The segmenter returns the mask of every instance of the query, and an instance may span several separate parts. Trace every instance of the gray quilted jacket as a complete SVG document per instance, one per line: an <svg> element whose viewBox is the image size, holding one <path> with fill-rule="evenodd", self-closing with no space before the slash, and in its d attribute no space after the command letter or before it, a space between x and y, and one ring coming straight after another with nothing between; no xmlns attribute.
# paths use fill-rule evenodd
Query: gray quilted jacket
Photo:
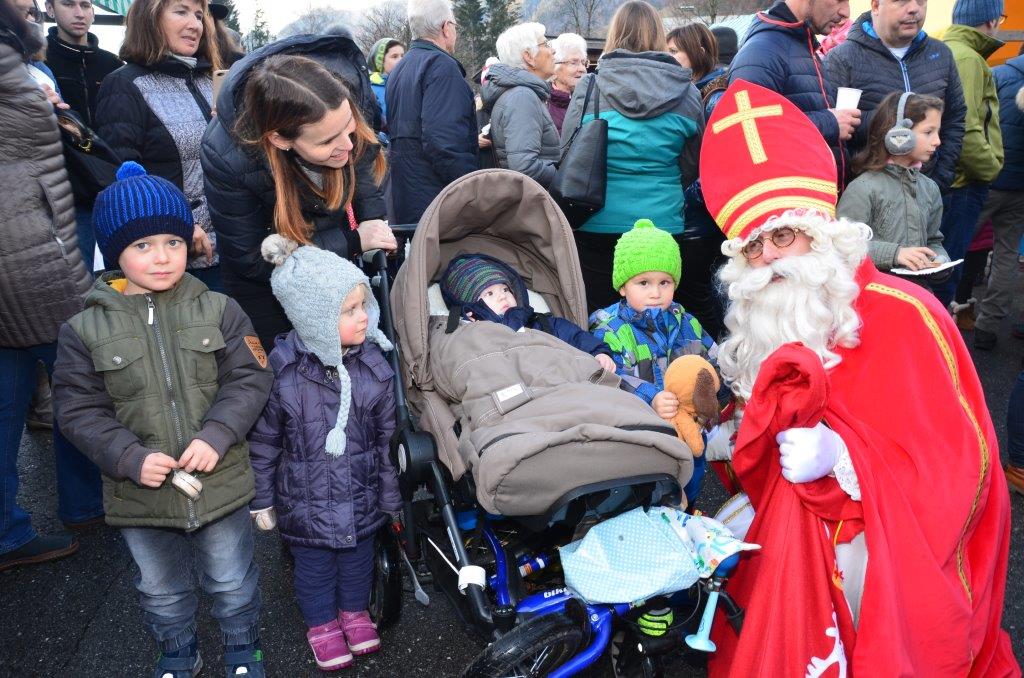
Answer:
<svg viewBox="0 0 1024 678"><path fill-rule="evenodd" d="M24 65L20 51L0 41L0 187L0 225L0 348L21 348L55 342L61 324L81 309L90 286L90 278L78 252L72 191L64 165L61 141L53 109Z"/></svg>
<svg viewBox="0 0 1024 678"><path fill-rule="evenodd" d="M896 257L900 247L925 246L936 252L939 263L949 261L949 257L942 246L943 237L940 231L943 210L940 191L936 183L916 169L890 164L883 170L865 172L847 186L837 206L838 216L869 225L874 233L869 245L869 254L879 270L887 271L896 266Z"/></svg>
<svg viewBox="0 0 1024 678"><path fill-rule="evenodd" d="M549 86L527 70L496 63L488 72L488 78L482 89L483 105L490 113L491 136L499 166L526 174L547 189L555 175L555 163L559 157L560 135L548 111L547 102L550 97Z"/></svg>

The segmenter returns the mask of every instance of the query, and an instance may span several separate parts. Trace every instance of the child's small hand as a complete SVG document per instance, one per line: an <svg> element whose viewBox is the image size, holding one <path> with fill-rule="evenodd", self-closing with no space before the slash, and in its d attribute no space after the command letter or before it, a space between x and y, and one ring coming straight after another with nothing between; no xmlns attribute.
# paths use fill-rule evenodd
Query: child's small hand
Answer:
<svg viewBox="0 0 1024 678"><path fill-rule="evenodd" d="M611 357L606 354L597 354L596 358L601 367L605 370L612 372L616 372L616 366L614 361Z"/></svg>
<svg viewBox="0 0 1024 678"><path fill-rule="evenodd" d="M273 529L276 525L276 512L273 506L255 511L249 511L253 518L258 529L262 531L268 531Z"/></svg>
<svg viewBox="0 0 1024 678"><path fill-rule="evenodd" d="M199 439L194 439L184 451L178 461L179 467L190 473L197 471L208 473L213 470L219 460L219 455L210 445Z"/></svg>
<svg viewBox="0 0 1024 678"><path fill-rule="evenodd" d="M897 256L897 263L913 271L921 270L927 268L935 267L938 264L934 261L937 255L934 251L926 247L904 247L899 249Z"/></svg>
<svg viewBox="0 0 1024 678"><path fill-rule="evenodd" d="M656 395L652 401L652 407L658 416L666 420L672 420L678 412L679 402L676 395L666 390L663 390Z"/></svg>
<svg viewBox="0 0 1024 678"><path fill-rule="evenodd" d="M139 484L146 487L157 488L161 486L169 473L178 467L178 462L171 457L161 452L152 452L146 456L142 465Z"/></svg>

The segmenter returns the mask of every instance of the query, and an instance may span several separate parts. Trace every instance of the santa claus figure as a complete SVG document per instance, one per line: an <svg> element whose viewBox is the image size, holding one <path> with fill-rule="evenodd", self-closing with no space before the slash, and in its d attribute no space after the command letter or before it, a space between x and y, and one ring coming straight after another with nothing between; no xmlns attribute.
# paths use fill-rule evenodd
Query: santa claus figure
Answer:
<svg viewBox="0 0 1024 678"><path fill-rule="evenodd" d="M718 352L721 373L744 405L731 464L756 514L746 538L763 546L745 557L727 590L748 610L742 634L737 637L728 624L716 623L711 676L844 676L987 677L1022 675L1001 622L1009 542L1009 502L992 425L972 360L947 312L927 290L877 271L867 256L869 226L835 219L836 169L831 152L809 120L779 94L739 80L729 87L707 126L700 160L704 199L728 239L722 250L730 259L719 273L731 300L725 323L730 333Z"/></svg>

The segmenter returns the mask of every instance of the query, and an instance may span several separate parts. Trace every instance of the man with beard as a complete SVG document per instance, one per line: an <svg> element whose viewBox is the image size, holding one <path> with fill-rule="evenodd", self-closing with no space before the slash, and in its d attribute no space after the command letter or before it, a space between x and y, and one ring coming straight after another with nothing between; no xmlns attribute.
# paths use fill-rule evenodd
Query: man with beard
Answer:
<svg viewBox="0 0 1024 678"><path fill-rule="evenodd" d="M731 303L725 322L730 333L718 353L722 374L744 404L732 465L757 514L745 538L763 547L741 564L728 590L747 611L743 635L737 637L726 623L717 624L710 675L751 676L1021 676L1006 633L1000 628L1009 544L1009 503L994 432L972 361L950 317L931 295L914 285L877 271L867 256L868 226L835 219L835 163L810 121L786 100L759 86L737 80L731 85L708 123L700 164L705 202L729 240L722 247L730 260L720 273Z"/></svg>

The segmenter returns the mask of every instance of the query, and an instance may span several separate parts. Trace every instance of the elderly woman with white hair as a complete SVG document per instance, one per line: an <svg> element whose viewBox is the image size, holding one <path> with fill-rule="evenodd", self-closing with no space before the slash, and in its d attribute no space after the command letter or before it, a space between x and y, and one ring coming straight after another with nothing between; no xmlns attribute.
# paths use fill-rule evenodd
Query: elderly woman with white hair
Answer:
<svg viewBox="0 0 1024 678"><path fill-rule="evenodd" d="M563 33L551 42L555 58L554 75L551 81L551 94L548 103L548 110L557 129L561 132L566 111L577 83L587 71L588 59L586 41L582 36L574 33Z"/></svg>
<svg viewBox="0 0 1024 678"><path fill-rule="evenodd" d="M500 62L490 67L487 80L482 89L484 108L490 112L490 134L499 166L527 174L547 189L555 175L555 163L559 156L560 136L546 105L551 93L547 81L554 73L554 52L545 35L544 25L537 23L524 23L509 28L498 37L496 45Z"/></svg>

